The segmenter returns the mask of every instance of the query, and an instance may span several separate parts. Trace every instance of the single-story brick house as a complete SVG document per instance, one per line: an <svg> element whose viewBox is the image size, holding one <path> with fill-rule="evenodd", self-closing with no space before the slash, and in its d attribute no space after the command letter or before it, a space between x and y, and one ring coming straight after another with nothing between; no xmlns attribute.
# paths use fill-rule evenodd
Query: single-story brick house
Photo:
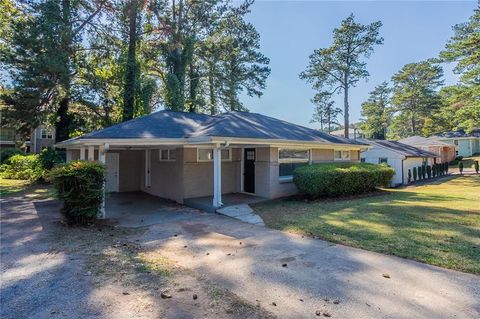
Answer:
<svg viewBox="0 0 480 319"><path fill-rule="evenodd" d="M259 114L246 112L232 112L211 116L202 114L168 111L157 112L59 143L55 146L67 150L67 160L82 159L97 160L107 164L106 191L113 192L141 191L160 197L182 203L189 198L212 196L213 207L222 207L222 194L242 192L266 198L275 198L296 193L296 188L292 181L292 172L295 167L311 163L343 161L359 162L361 150L369 147L364 143L330 135L322 132Z"/></svg>
<svg viewBox="0 0 480 319"><path fill-rule="evenodd" d="M392 186L396 186L408 183L408 170L418 166L435 164L436 154L423 150L419 148L401 143L397 141L379 140L369 140L361 140L365 143L368 143L371 147L361 153L361 162L377 164L385 163L395 169L395 174L392 181Z"/></svg>

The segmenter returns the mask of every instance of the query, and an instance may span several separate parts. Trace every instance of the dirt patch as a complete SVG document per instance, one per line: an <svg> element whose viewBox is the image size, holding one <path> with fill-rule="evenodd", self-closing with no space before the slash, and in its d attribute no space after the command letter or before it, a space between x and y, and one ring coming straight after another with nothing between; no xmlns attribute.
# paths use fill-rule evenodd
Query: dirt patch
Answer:
<svg viewBox="0 0 480 319"><path fill-rule="evenodd" d="M85 262L85 270L82 276L88 277L94 288L91 299L101 301L100 306L107 315L117 318L177 318L182 317L221 318L274 318L275 316L257 305L251 304L228 291L215 286L205 278L187 269L178 266L176 262L163 256L159 250L151 251L142 246L137 238L145 232L146 228L131 229L102 225L79 228L70 227L57 223L51 234L55 251L67 252L71 255L76 255Z"/></svg>

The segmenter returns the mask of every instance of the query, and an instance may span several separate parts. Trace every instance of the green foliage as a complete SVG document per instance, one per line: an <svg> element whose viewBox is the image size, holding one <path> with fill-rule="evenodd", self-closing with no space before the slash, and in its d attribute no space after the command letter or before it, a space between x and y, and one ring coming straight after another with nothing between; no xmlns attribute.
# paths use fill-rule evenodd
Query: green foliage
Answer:
<svg viewBox="0 0 480 319"><path fill-rule="evenodd" d="M417 176L418 178L417 171L417 167L413 167L413 180L416 181L417 181Z"/></svg>
<svg viewBox="0 0 480 319"><path fill-rule="evenodd" d="M421 180L423 178L422 167L423 166L419 166L417 167L418 179Z"/></svg>
<svg viewBox="0 0 480 319"><path fill-rule="evenodd" d="M459 170L462 175L463 171L464 166L463 162L460 161L459 164Z"/></svg>
<svg viewBox="0 0 480 319"><path fill-rule="evenodd" d="M445 162L445 171L448 175L449 167L449 163L447 162Z"/></svg>
<svg viewBox="0 0 480 319"><path fill-rule="evenodd" d="M64 151L60 151L56 149L52 148L45 148L47 149L43 149L39 155L39 160L41 165L43 169L48 170L52 169L55 166L61 163L65 163L65 155Z"/></svg>
<svg viewBox="0 0 480 319"><path fill-rule="evenodd" d="M412 172L410 168L408 170L408 176L407 174L408 180L408 184L410 184L412 180Z"/></svg>
<svg viewBox="0 0 480 319"><path fill-rule="evenodd" d="M385 165L378 165L366 163L341 163L339 164L316 164L303 166L295 169L293 180L300 192L312 198L325 197L329 197L358 194L370 192L381 186L385 187L389 186L395 173L394 169Z"/></svg>
<svg viewBox="0 0 480 319"><path fill-rule="evenodd" d="M425 179L426 177L426 172L427 174L426 169L426 165L422 165L422 178Z"/></svg>
<svg viewBox="0 0 480 319"><path fill-rule="evenodd" d="M310 61L307 69L300 74L300 78L312 84L313 89L321 94L330 95L343 93L344 97L344 126L348 138L349 116L348 93L349 89L356 86L357 82L369 76L364 58L368 58L372 54L374 45L378 45L383 44L383 38L379 36L379 31L382 24L379 20L368 25L363 25L359 23L355 22L354 15L352 14L342 21L341 26L333 30L333 42L330 47L315 50L309 57Z"/></svg>
<svg viewBox="0 0 480 319"><path fill-rule="evenodd" d="M316 106L311 122L316 122L320 123L320 129L329 133L332 131L332 126L338 126L340 125L337 119L338 115L342 113L341 109L335 107L335 102L329 99L332 97L318 92L312 100L312 101Z"/></svg>
<svg viewBox="0 0 480 319"><path fill-rule="evenodd" d="M424 135L423 129L426 125L426 121L440 106L440 99L436 90L443 84L443 72L442 68L431 60L415 63L411 63L406 65L392 77L393 84L392 107L396 113L392 125L394 133L392 137L404 137L412 135Z"/></svg>
<svg viewBox="0 0 480 319"><path fill-rule="evenodd" d="M474 167L477 174L479 173L479 162L477 159L474 163Z"/></svg>
<svg viewBox="0 0 480 319"><path fill-rule="evenodd" d="M388 86L388 82L384 82L376 87L373 91L369 93L369 99L361 105L362 110L361 113L362 118L360 126L367 138L379 139L386 140L386 129L391 120L391 111L389 107L391 90Z"/></svg>
<svg viewBox="0 0 480 319"><path fill-rule="evenodd" d="M429 165L427 165L427 170L426 168L428 178L431 178L432 176L432 167Z"/></svg>
<svg viewBox="0 0 480 319"><path fill-rule="evenodd" d="M0 151L0 164L9 164L9 159L14 155L21 154L25 154L20 149L8 147L9 148L2 148Z"/></svg>
<svg viewBox="0 0 480 319"><path fill-rule="evenodd" d="M0 172L2 177L6 179L17 179L35 181L41 178L45 172L41 165L40 158L38 154L25 155L21 154L17 154L10 157L7 164L2 164L0 167Z"/></svg>
<svg viewBox="0 0 480 319"><path fill-rule="evenodd" d="M104 194L103 189L105 169L104 165L96 162L78 161L73 162L55 167L50 173L48 177L54 184L57 192L58 198L65 201L61 211L69 224L87 224L92 222L96 219L102 204Z"/></svg>
<svg viewBox="0 0 480 319"><path fill-rule="evenodd" d="M432 167L432 175L433 177L437 177L437 167L434 163Z"/></svg>

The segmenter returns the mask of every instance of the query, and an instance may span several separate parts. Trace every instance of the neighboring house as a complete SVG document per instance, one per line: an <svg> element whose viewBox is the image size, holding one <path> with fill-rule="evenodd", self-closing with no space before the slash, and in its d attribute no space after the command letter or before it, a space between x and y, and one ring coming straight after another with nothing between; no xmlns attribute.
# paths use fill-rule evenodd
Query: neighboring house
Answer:
<svg viewBox="0 0 480 319"><path fill-rule="evenodd" d="M362 130L361 130L357 128L353 129L354 128L350 128L349 131L349 138L352 139L359 139L364 138L364 134L363 134ZM345 129L339 129L341 130L337 130L330 132L330 134L336 136L341 137L345 137L344 130Z"/></svg>
<svg viewBox="0 0 480 319"><path fill-rule="evenodd" d="M396 141L378 140L360 140L366 143L370 144L371 148L361 153L361 161L369 163L378 164L385 163L395 169L395 175L392 181L392 186L395 186L408 183L408 170L426 164L431 165L435 160L436 155L416 147L404 144Z"/></svg>
<svg viewBox="0 0 480 319"><path fill-rule="evenodd" d="M432 139L436 140L452 145L456 145L456 155L458 156L469 157L477 153L480 153L480 136L478 136L478 133L471 134L467 134L461 130L456 132L447 132L440 135L431 137Z"/></svg>
<svg viewBox="0 0 480 319"><path fill-rule="evenodd" d="M418 136L413 136L399 140L399 142L416 147L429 152L433 153L437 155L438 162L450 162L454 160L456 156L456 145L446 143L435 139Z"/></svg>
<svg viewBox="0 0 480 319"><path fill-rule="evenodd" d="M294 194L297 190L292 181L292 172L297 166L326 162L358 162L360 150L369 146L362 143L334 136L311 129L255 113L241 112L232 112L211 116L200 114L169 111L157 112L56 144L57 147L67 148L67 161L77 159L99 160L107 165L106 190L112 192L141 191L181 203L190 198L212 196L213 207L222 206L222 194L243 192L266 198L275 198Z"/></svg>
<svg viewBox="0 0 480 319"><path fill-rule="evenodd" d="M54 129L45 126L41 126L32 131L31 138L25 142L26 150L27 153L39 153L44 149L53 146L55 141L55 133ZM7 148L15 148L17 143L19 139L14 128L2 127L0 130L0 146L2 149Z"/></svg>

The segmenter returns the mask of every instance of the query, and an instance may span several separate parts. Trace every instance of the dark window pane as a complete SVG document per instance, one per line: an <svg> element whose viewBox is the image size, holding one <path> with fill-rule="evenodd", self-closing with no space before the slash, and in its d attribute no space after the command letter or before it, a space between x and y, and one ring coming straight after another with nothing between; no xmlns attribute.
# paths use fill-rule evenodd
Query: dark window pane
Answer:
<svg viewBox="0 0 480 319"><path fill-rule="evenodd" d="M280 177L287 176L291 176L293 175L293 171L297 168L306 165L308 165L308 163L280 163L279 166L279 175Z"/></svg>

